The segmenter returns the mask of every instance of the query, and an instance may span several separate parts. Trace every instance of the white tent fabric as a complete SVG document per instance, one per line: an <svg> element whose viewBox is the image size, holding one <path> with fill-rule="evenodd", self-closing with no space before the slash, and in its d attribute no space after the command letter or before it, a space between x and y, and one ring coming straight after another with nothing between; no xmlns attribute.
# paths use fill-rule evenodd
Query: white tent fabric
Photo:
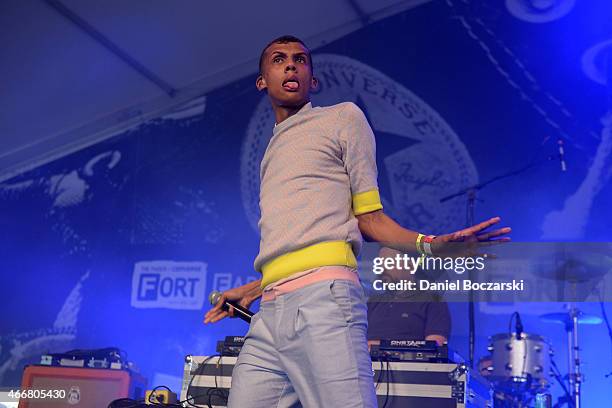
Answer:
<svg viewBox="0 0 612 408"><path fill-rule="evenodd" d="M255 72L260 50L270 39L286 33L301 37L314 49L375 21L426 3L431 0L349 0L335 1L313 0L296 5L276 0L260 2L209 2L194 0L169 1L77 0L5 0L0 7L0 42L3 51L0 75L4 80L0 97L0 181L109 137L147 119L160 115L212 90ZM149 78L142 71L152 74Z"/></svg>

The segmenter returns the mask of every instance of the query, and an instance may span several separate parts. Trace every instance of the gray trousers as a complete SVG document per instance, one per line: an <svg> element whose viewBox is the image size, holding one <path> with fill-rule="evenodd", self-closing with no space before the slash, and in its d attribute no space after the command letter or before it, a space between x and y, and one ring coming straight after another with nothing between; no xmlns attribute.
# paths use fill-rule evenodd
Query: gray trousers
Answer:
<svg viewBox="0 0 612 408"><path fill-rule="evenodd" d="M367 310L365 296L362 288L351 281L343 280L318 282L278 296L273 300L262 302L259 312L253 317L245 342L233 371L228 408L279 408L292 407L323 408L377 407L371 361L367 345Z"/></svg>

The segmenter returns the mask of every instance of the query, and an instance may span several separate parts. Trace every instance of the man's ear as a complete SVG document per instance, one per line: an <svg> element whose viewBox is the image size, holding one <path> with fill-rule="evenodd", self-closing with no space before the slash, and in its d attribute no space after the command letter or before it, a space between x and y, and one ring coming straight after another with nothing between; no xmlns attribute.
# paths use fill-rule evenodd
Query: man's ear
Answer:
<svg viewBox="0 0 612 408"><path fill-rule="evenodd" d="M266 82L263 76L264 75L259 75L256 80L256 87L258 91L261 91L267 88Z"/></svg>
<svg viewBox="0 0 612 408"><path fill-rule="evenodd" d="M316 90L318 87L319 83L318 78L317 78L313 76L311 80L311 90Z"/></svg>

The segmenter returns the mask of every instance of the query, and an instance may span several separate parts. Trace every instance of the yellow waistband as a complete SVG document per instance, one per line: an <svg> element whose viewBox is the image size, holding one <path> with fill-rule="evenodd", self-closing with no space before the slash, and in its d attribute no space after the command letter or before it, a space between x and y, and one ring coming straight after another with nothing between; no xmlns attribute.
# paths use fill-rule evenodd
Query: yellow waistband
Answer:
<svg viewBox="0 0 612 408"><path fill-rule="evenodd" d="M350 243L343 241L330 241L316 244L294 251L282 255L266 263L262 268L262 280L261 287L263 288L270 284L279 280L290 276L295 273L319 267L337 265L357 268L357 261L351 247Z"/></svg>

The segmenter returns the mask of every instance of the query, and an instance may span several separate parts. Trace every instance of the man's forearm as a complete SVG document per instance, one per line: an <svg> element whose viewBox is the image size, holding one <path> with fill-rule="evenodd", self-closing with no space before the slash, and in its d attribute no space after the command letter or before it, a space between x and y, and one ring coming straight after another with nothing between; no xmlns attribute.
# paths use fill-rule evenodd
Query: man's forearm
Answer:
<svg viewBox="0 0 612 408"><path fill-rule="evenodd" d="M248 283L244 285L245 293L245 297L249 299L250 303L251 302L262 296L263 291L261 287L261 283L262 279L259 279L259 280Z"/></svg>
<svg viewBox="0 0 612 408"><path fill-rule="evenodd" d="M384 246L406 253L417 253L416 242L418 236L417 232L404 228L388 216L381 210L357 216L359 229L367 240L379 242Z"/></svg>

